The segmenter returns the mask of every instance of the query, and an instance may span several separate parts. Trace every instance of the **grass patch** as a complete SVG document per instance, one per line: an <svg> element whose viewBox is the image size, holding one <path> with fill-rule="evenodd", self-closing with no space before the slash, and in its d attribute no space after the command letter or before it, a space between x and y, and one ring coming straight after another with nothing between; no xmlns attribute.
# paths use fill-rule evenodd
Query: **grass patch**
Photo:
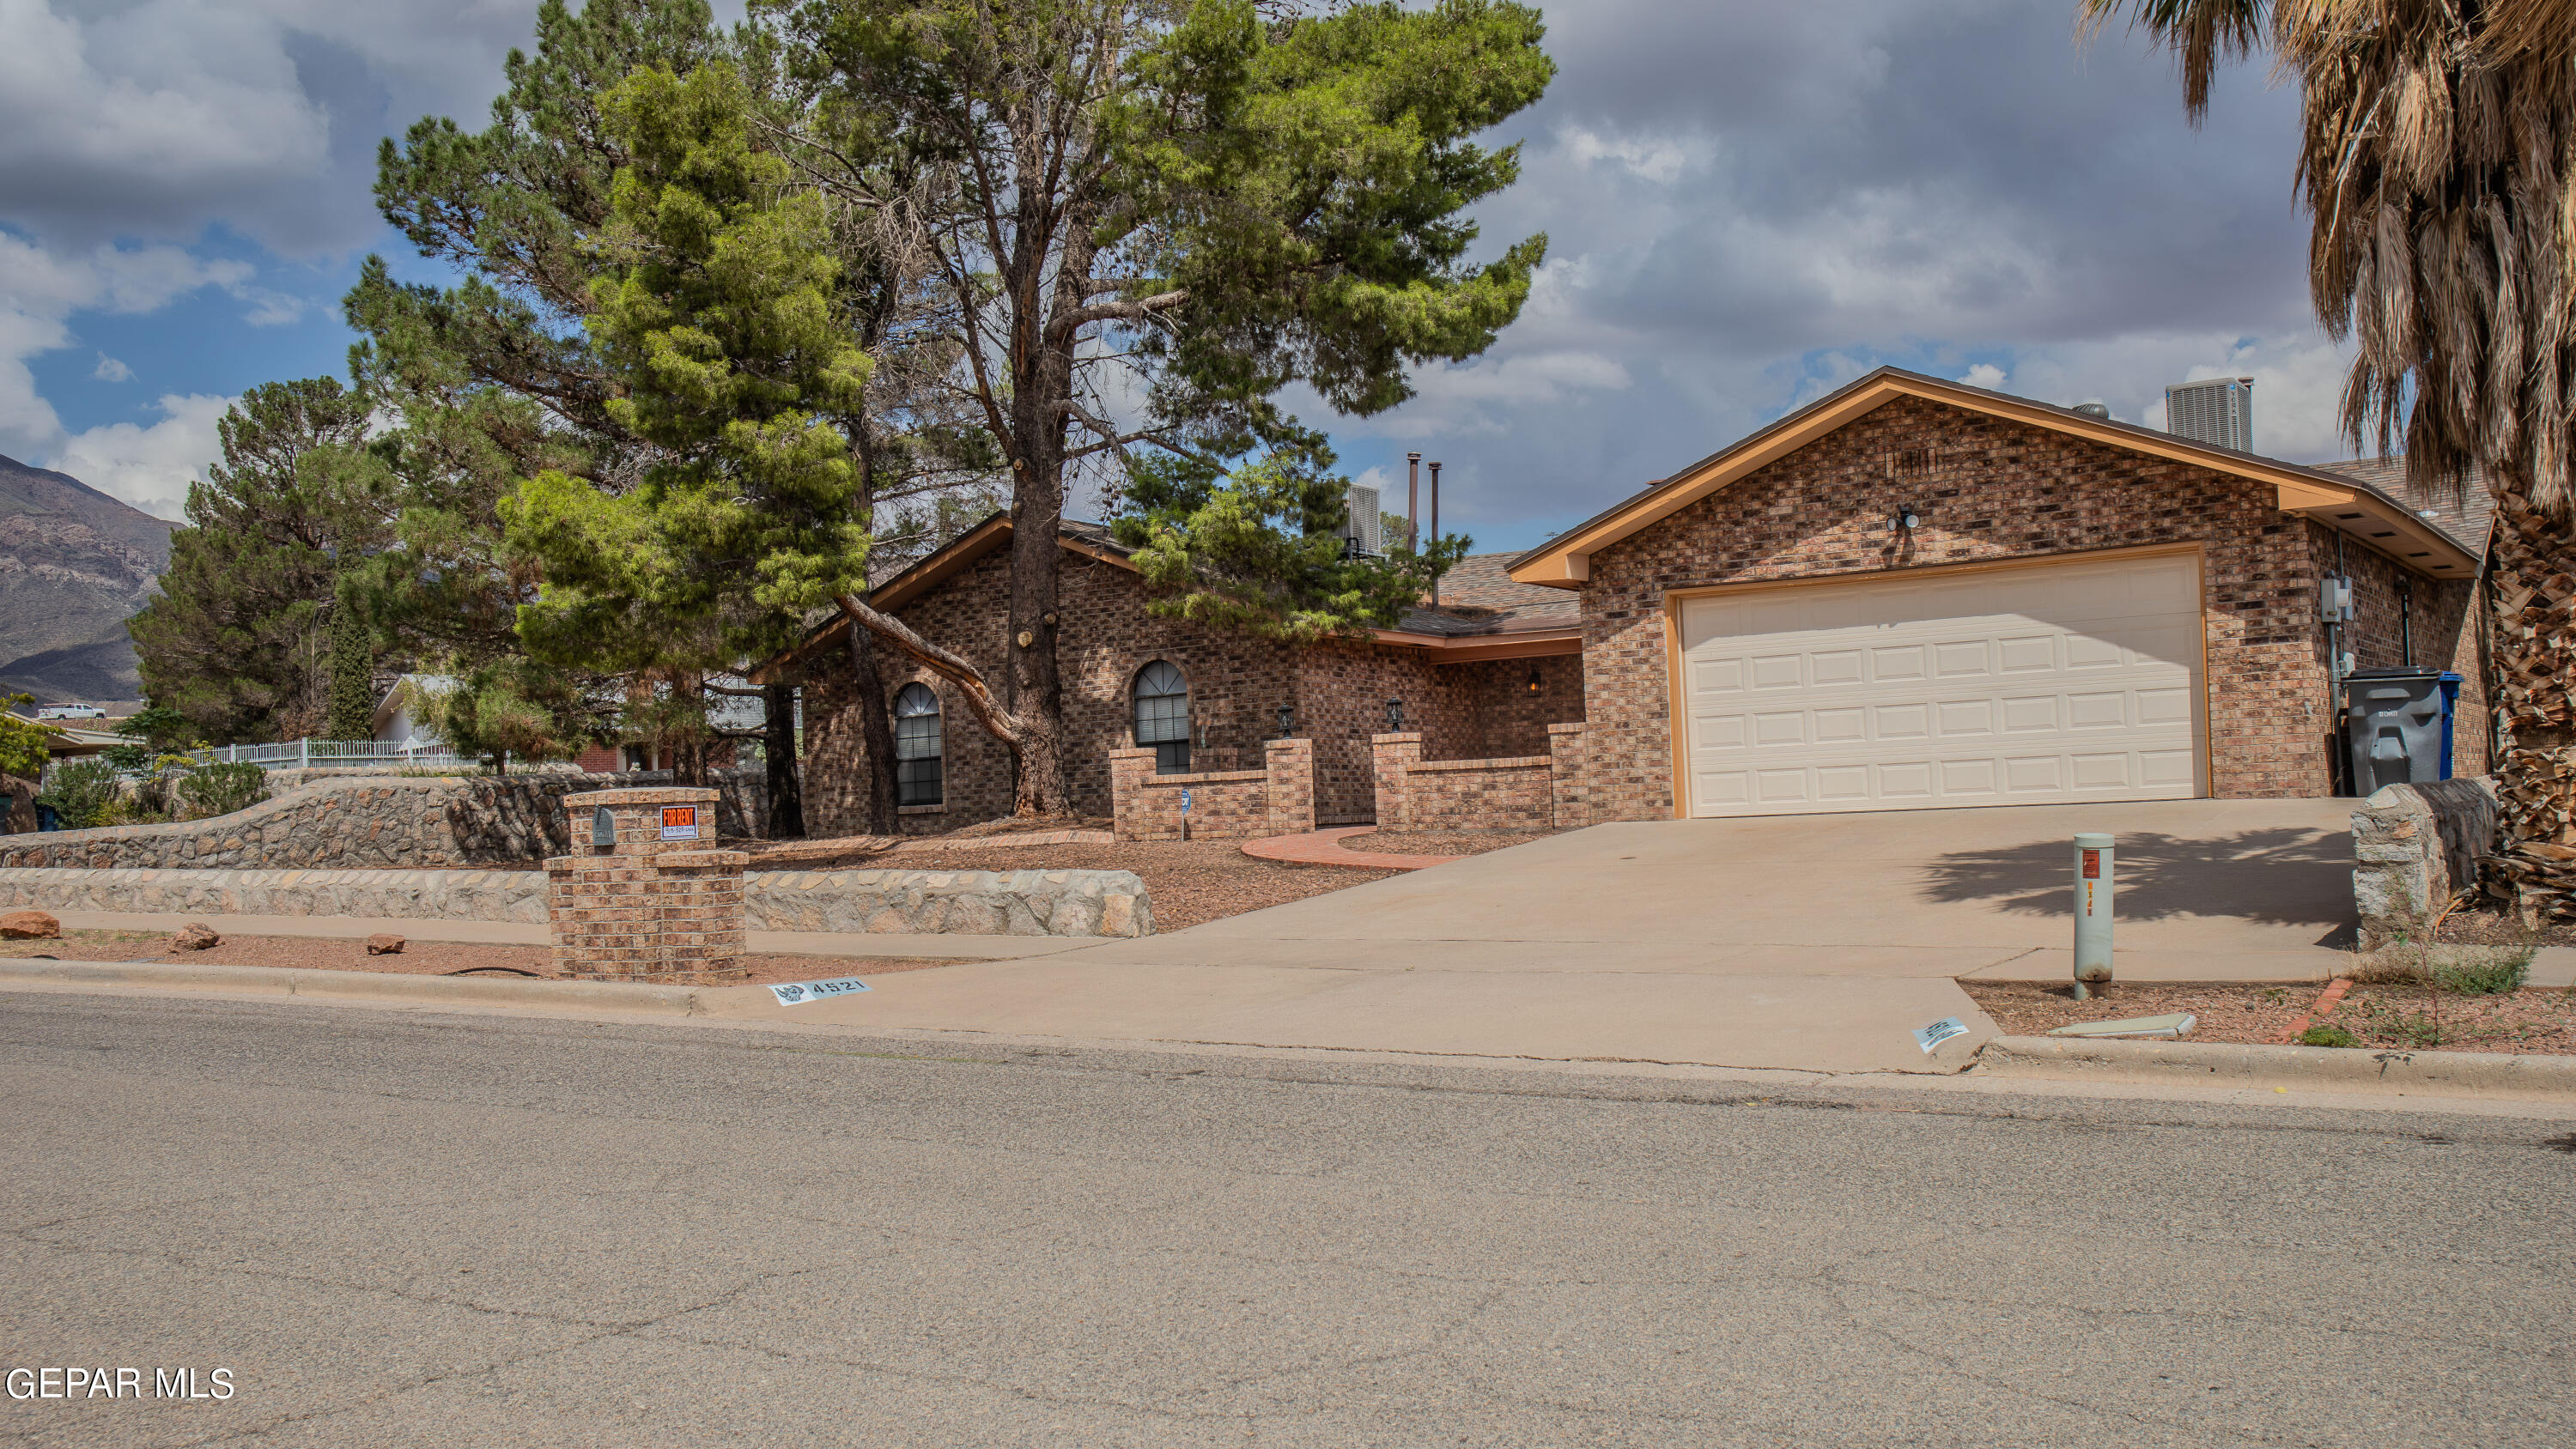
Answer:
<svg viewBox="0 0 2576 1449"><path fill-rule="evenodd" d="M2443 951L2448 960L2438 959L2431 970L2432 982L2439 989L2461 995L2504 995L2522 988L2535 952L2530 947L2462 947Z"/></svg>
<svg viewBox="0 0 2576 1449"><path fill-rule="evenodd" d="M2331 1025L2315 1025L2305 1030L2298 1039L2298 1044L2303 1046L2338 1048L2358 1048L2363 1044L2355 1035L2341 1026Z"/></svg>

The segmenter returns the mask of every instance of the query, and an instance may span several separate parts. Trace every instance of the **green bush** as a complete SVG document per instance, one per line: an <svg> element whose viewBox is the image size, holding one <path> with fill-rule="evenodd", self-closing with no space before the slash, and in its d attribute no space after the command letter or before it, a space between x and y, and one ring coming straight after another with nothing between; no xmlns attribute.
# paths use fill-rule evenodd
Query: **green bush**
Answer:
<svg viewBox="0 0 2576 1449"><path fill-rule="evenodd" d="M2523 985L2533 953L2528 947L2485 953L2463 953L2460 958L2433 967L2432 979L2438 989L2461 995L2511 994Z"/></svg>
<svg viewBox="0 0 2576 1449"><path fill-rule="evenodd" d="M189 819L236 813L268 798L267 771L253 763L218 763L204 765L179 780L177 793Z"/></svg>
<svg viewBox="0 0 2576 1449"><path fill-rule="evenodd" d="M2307 1046L2341 1048L2355 1048L2361 1045L2359 1039L2343 1027L2332 1025L2310 1026L2298 1039L2299 1044Z"/></svg>
<svg viewBox="0 0 2576 1449"><path fill-rule="evenodd" d="M68 762L54 769L49 787L37 797L39 803L53 806L64 829L89 829L103 824L110 809L118 801L123 787L116 766L99 757Z"/></svg>

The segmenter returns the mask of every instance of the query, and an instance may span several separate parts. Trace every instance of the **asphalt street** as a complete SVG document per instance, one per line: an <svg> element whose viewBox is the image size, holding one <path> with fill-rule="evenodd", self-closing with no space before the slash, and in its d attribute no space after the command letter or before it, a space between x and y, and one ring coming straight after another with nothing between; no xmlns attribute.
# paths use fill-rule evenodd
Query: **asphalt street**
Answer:
<svg viewBox="0 0 2576 1449"><path fill-rule="evenodd" d="M289 1005L0 992L0 1086L6 1105L0 1352L9 1370L138 1368L142 1395L17 1399L0 1399L0 1438L33 1445L1316 1445L2568 1445L2576 1434L2576 1138L2563 1122L1894 1090L1799 1089L1306 1058L1128 1053ZM153 1398L155 1370L229 1371L230 1398Z"/></svg>

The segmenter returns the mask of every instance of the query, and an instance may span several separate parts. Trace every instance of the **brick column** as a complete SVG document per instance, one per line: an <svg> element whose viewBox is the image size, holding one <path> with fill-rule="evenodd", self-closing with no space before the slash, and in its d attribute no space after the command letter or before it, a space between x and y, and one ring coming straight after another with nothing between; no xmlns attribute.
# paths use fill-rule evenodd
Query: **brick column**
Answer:
<svg viewBox="0 0 2576 1449"><path fill-rule="evenodd" d="M1409 787L1409 771L1422 760L1424 735L1420 732L1400 732L1371 736L1378 829L1390 832L1401 832L1410 829L1413 815Z"/></svg>
<svg viewBox="0 0 2576 1449"><path fill-rule="evenodd" d="M1267 742L1265 767L1267 778L1268 829L1274 835L1310 833L1316 830L1315 777L1312 739L1291 737Z"/></svg>
<svg viewBox="0 0 2576 1449"><path fill-rule="evenodd" d="M1585 771L1587 757L1584 722L1550 724L1547 728L1551 769L1551 791L1555 826L1560 829L1578 828L1591 823Z"/></svg>
<svg viewBox="0 0 2576 1449"><path fill-rule="evenodd" d="M1120 841L1144 840L1149 828L1140 797L1142 781L1153 772L1156 753L1152 748L1130 748L1110 751L1113 834Z"/></svg>
<svg viewBox="0 0 2576 1449"><path fill-rule="evenodd" d="M716 849L716 790L698 788L642 788L579 793L565 796L573 854L547 859L549 920L555 964L562 974L577 979L694 984L744 980L743 852ZM596 821L604 811L613 843L597 844Z"/></svg>

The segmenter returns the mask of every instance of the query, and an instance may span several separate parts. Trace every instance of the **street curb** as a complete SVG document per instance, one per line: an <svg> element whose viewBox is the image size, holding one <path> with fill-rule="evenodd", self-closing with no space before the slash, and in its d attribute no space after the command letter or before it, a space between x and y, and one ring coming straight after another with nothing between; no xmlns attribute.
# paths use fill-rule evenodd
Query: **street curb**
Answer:
<svg viewBox="0 0 2576 1449"><path fill-rule="evenodd" d="M2231 1085L2259 1087L2381 1091L2395 1094L2576 1100L2576 1056L2416 1050L2410 1051L2138 1040L2080 1040L2003 1036L1985 1042L1971 1071L1978 1075L2019 1078Z"/></svg>
<svg viewBox="0 0 2576 1449"><path fill-rule="evenodd" d="M603 1008L625 1011L688 1016L707 1014L696 986L416 975L399 973L149 962L82 962L0 958L0 984L15 982L51 985L144 987L279 996L407 1001L433 1004Z"/></svg>

